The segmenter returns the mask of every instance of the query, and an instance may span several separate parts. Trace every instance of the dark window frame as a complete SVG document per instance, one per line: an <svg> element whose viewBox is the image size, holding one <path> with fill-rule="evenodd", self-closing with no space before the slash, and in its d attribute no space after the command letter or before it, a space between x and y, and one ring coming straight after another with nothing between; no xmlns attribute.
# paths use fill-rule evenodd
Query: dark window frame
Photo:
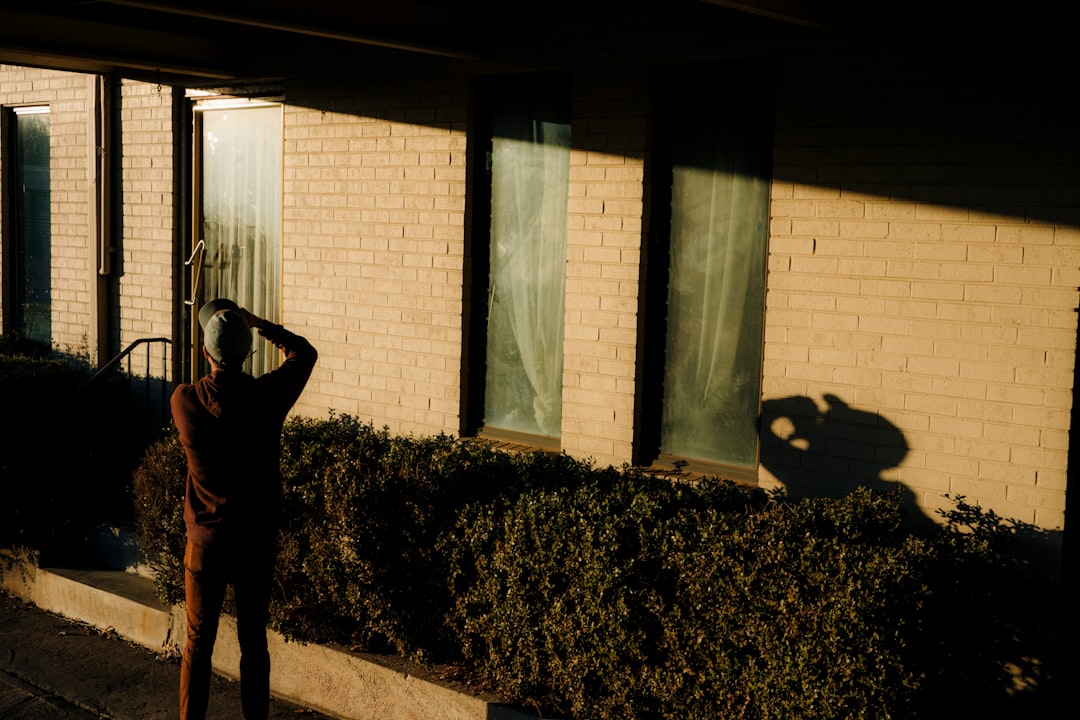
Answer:
<svg viewBox="0 0 1080 720"><path fill-rule="evenodd" d="M674 158L671 139L688 107L712 109L721 113L724 102L731 102L728 94L703 95L711 78L720 92L725 79L736 78L735 89L739 96L759 104L759 117L766 131L762 149L765 166L771 168L773 121L773 100L775 69L770 61L760 58L745 58L717 63L666 66L656 69L653 79L651 134L646 164L646 191L645 214L648 229L642 254L639 341L634 462L640 466L687 471L697 476L722 477L742 482L757 483L760 460L760 434L756 433L753 467L734 466L697 458L663 454L661 447L667 332L667 305L671 277L670 257L672 224L672 183ZM761 310L763 347L765 310L763 297ZM757 416L745 420L758 428ZM757 372L762 373L763 356Z"/></svg>
<svg viewBox="0 0 1080 720"><path fill-rule="evenodd" d="M564 94L567 116L572 124L571 101L571 79L568 73L532 73L525 74L486 76L476 78L473 87L473 113L470 148L468 159L466 214L468 224L465 235L463 351L461 377L462 390L461 437L475 437L547 451L558 451L558 439L485 426L485 421L489 298L492 195L492 170L490 158L493 147L493 117L498 97L510 89L520 92L523 85L537 90Z"/></svg>

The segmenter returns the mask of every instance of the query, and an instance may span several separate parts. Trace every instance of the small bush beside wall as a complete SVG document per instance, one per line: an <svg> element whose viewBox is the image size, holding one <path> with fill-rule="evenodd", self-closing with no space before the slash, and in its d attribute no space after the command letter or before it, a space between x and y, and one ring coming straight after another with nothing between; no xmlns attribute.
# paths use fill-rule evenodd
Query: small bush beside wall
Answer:
<svg viewBox="0 0 1080 720"><path fill-rule="evenodd" d="M444 652L447 639L441 616L448 601L445 560L435 551L438 537L454 524L457 506L476 490L475 454L449 437L396 438L346 416L324 422L298 418L286 426L283 439L286 525L281 539L282 553L279 569L280 602L274 610L278 625L284 632L309 640L342 640L376 650L387 649L416 657Z"/></svg>
<svg viewBox="0 0 1080 720"><path fill-rule="evenodd" d="M1008 620L1022 610L1009 595L1027 568L1012 551L1017 528L960 501L941 529L916 536L905 526L901 496L858 490L845 498L792 502L718 482L673 483L630 468L599 468L565 456L505 454L446 436L403 439L341 415L327 420L293 419L282 436L286 511L273 612L274 626L298 640L338 643L459 665L483 688L555 716L585 720L668 718L916 718L946 711L996 717L1029 697L1016 689L1018 667L1028 680L1039 680L1036 668L1022 666L1029 627ZM135 476L140 539L157 566L159 591L168 603L181 600L183 455L174 436L151 448Z"/></svg>
<svg viewBox="0 0 1080 720"><path fill-rule="evenodd" d="M100 523L132 519L130 476L143 448L132 445L134 421L124 385L118 381L103 381L75 394L90 377L90 369L64 360L0 354L0 488L5 496L0 506L0 545L28 547L42 552L43 561L67 558L83 549L87 533Z"/></svg>
<svg viewBox="0 0 1080 720"><path fill-rule="evenodd" d="M142 552L153 571L158 595L168 606L178 603L184 599L184 570L183 559L186 542L186 529L183 516L187 468L185 452L174 429L148 448L140 464L133 473L133 480L136 532Z"/></svg>

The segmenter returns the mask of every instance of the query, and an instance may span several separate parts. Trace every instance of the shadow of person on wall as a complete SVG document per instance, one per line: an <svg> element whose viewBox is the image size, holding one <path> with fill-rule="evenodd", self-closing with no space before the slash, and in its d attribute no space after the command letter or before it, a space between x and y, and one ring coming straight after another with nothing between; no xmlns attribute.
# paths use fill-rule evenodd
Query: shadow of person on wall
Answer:
<svg viewBox="0 0 1080 720"><path fill-rule="evenodd" d="M908 455L909 446L901 430L879 414L854 408L835 395L823 395L826 406L824 410L811 397L793 396L763 401L760 418L761 436L761 463L783 487L785 494L792 499L814 496L842 496L861 486L884 492L893 491L901 493L905 509L913 525L924 525L931 522L917 504L915 494L903 484L885 477L886 472L899 466Z"/></svg>

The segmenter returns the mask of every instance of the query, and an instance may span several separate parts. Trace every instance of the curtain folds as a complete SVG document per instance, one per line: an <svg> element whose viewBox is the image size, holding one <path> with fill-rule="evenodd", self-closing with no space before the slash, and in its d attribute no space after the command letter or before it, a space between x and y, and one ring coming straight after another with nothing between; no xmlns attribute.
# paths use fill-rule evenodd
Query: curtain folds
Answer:
<svg viewBox="0 0 1080 720"><path fill-rule="evenodd" d="M227 296L256 314L275 322L280 322L281 258L282 136L280 107L267 107L204 110L202 120L202 231L206 246L203 270L203 300ZM278 354L264 341L258 340L249 370L256 376L275 368L279 361Z"/></svg>
<svg viewBox="0 0 1080 720"><path fill-rule="evenodd" d="M698 134L688 133L677 140L672 186L670 270L661 447L664 454L750 468L756 460L756 426L746 418L756 418L760 391L760 368L768 189L754 135L735 127L712 126Z"/></svg>
<svg viewBox="0 0 1080 720"><path fill-rule="evenodd" d="M496 119L492 151L492 210L485 426L552 437L561 435L562 362L570 134L569 124L542 120L525 112L507 112Z"/></svg>

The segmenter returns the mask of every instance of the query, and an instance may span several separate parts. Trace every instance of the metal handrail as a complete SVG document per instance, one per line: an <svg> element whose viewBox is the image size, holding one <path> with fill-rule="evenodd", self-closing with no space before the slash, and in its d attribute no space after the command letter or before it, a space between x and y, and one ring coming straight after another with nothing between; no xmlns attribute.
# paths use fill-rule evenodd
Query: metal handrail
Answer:
<svg viewBox="0 0 1080 720"><path fill-rule="evenodd" d="M77 396L88 387L92 385L102 376L126 358L130 356L134 349L140 345L158 342L169 345L173 344L171 339L164 337L156 337L154 338L141 338L134 341L101 368L69 396L69 400ZM167 364L164 353L162 360L163 376ZM149 346L147 352L147 369L149 369L150 361ZM129 360L129 373L130 371L130 358Z"/></svg>
<svg viewBox="0 0 1080 720"><path fill-rule="evenodd" d="M173 345L171 339L164 337L154 337L150 338L141 338L133 342L99 369L67 398L67 403L71 403L83 392L112 370L126 358L128 362L127 371L127 379L129 394L131 390L131 357L134 350L142 345L146 345L146 374L143 392L143 410L146 414L147 437L152 438L167 424L169 415L169 397L166 391L169 383L168 372L168 354L164 347ZM151 365L151 346L157 343L162 343L160 402L160 408L156 411L157 417L153 417L150 369ZM150 431L151 423L155 427Z"/></svg>

